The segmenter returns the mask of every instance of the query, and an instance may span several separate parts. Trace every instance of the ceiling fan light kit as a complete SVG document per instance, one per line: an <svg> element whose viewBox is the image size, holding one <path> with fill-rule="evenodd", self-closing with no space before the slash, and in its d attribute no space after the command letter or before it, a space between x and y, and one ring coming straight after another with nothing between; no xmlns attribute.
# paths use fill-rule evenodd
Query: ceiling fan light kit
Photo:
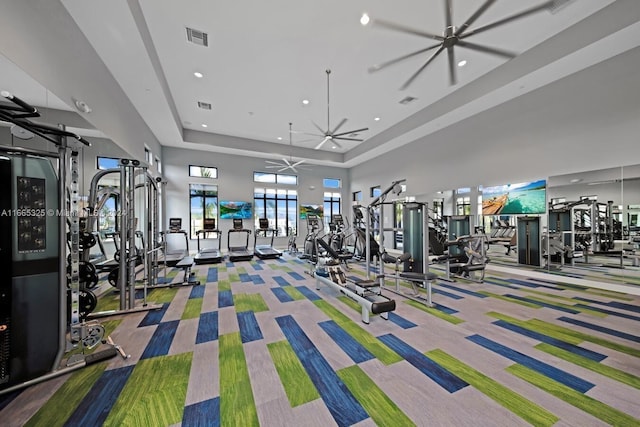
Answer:
<svg viewBox="0 0 640 427"><path fill-rule="evenodd" d="M475 22L497 0L486 0L461 26L453 26L453 0L444 0L445 14L445 27L442 35L414 29L400 24L382 20L371 20L374 25L391 30L427 38L437 42L426 47L390 60L369 67L369 72L375 72L408 59L436 49L434 53L402 84L401 89L407 89L414 81L440 54L446 50L447 54L450 85L455 85L457 82L455 52L455 47L461 47L471 50L490 54L508 59L515 57L515 53L505 50L471 42L467 39L471 36L544 10L551 10L558 0L547 1L522 11L474 29L469 29Z"/></svg>

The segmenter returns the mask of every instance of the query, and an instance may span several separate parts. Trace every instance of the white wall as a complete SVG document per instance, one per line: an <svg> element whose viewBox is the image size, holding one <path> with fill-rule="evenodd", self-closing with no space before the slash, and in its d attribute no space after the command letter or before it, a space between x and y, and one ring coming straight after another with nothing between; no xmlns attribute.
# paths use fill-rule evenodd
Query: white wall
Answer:
<svg viewBox="0 0 640 427"><path fill-rule="evenodd" d="M275 187L271 185L253 182L253 171L273 172L273 169L265 169L266 162L262 159L203 151L185 150L169 147L163 147L163 168L166 181L166 218L177 217L182 218L183 228L187 230L189 219L189 183L196 183L218 185L218 200L249 201L253 203L254 191L255 187ZM298 187L290 186L298 191L298 203L323 205L324 193L322 178L337 178L342 180L342 190L326 190L334 192L341 192L343 211L346 215L351 206L348 177L346 169L314 165L307 165L311 170L298 170ZM218 179L189 177L188 165L216 167L218 171ZM224 251L227 246L227 233L232 225L232 220L218 220L218 229L222 230L223 239L221 247ZM306 234L306 222L298 219L298 237L297 241L299 248ZM277 248L287 248L288 237L278 237L274 243ZM244 220L245 228L254 229L253 221ZM190 249L196 249L196 241L190 241ZM253 234L250 238L250 246L253 246ZM282 173L291 174L290 170ZM288 188L282 185L278 188Z"/></svg>

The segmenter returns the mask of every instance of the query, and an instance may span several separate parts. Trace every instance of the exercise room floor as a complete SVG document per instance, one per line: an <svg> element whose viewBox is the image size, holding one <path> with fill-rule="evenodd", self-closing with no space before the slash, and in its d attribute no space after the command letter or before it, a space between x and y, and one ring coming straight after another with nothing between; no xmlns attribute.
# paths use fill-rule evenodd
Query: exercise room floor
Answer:
<svg viewBox="0 0 640 427"><path fill-rule="evenodd" d="M150 292L149 300L162 304L162 309L101 319L113 338L132 358L115 358L0 398L0 425L5 426L314 426L348 425L491 426L547 425L565 426L640 425L640 297L599 289L589 289L563 282L561 277L537 279L489 270L484 283L438 281L434 288L435 308L428 308L386 291L398 304L388 321L373 315L368 326L360 321L359 306L324 285L317 291L314 280L304 272L308 265L287 255L279 260L226 263L194 267L203 286L157 289ZM99 309L114 307L118 296L101 297ZM356 264L346 275L363 278L363 267ZM169 277L178 282L182 275L173 270Z"/></svg>

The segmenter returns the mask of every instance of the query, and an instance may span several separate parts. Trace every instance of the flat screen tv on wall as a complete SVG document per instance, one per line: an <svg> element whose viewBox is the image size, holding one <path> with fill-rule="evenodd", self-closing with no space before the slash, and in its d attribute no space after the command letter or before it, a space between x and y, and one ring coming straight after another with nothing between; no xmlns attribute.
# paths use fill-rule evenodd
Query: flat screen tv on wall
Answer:
<svg viewBox="0 0 640 427"><path fill-rule="evenodd" d="M252 202L234 201L219 201L220 219L252 219Z"/></svg>
<svg viewBox="0 0 640 427"><path fill-rule="evenodd" d="M309 204L301 204L300 206L299 217L301 219L305 219L307 218L307 214L314 214L320 218L324 217L323 216L323 206L321 205Z"/></svg>
<svg viewBox="0 0 640 427"><path fill-rule="evenodd" d="M546 211L546 180L540 180L536 181L489 187L482 188L482 215L507 215L530 214L544 214Z"/></svg>

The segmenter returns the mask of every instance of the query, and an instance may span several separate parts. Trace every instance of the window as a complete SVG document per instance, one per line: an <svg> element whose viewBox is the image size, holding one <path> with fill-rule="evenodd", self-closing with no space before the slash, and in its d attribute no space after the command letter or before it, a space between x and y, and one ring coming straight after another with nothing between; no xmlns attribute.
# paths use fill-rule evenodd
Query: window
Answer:
<svg viewBox="0 0 640 427"><path fill-rule="evenodd" d="M341 188L341 181L340 179L332 178L324 178L323 181L323 187L326 188L338 189Z"/></svg>
<svg viewBox="0 0 640 427"><path fill-rule="evenodd" d="M145 146L144 148L145 160L146 162L150 167L153 163L153 156L149 148Z"/></svg>
<svg viewBox="0 0 640 427"><path fill-rule="evenodd" d="M363 197L362 196L362 191L357 191L352 193L353 196L352 199L355 202L361 202Z"/></svg>
<svg viewBox="0 0 640 427"><path fill-rule="evenodd" d="M462 196L464 197L459 197L456 199L456 203L457 215L470 215L471 213L471 206L470 197L468 196Z"/></svg>
<svg viewBox="0 0 640 427"><path fill-rule="evenodd" d="M255 217L255 227L259 227L258 218L267 218L269 222L269 227L277 230L277 236L293 236L297 234L297 215L298 211L297 190L266 188L255 188L254 193Z"/></svg>
<svg viewBox="0 0 640 427"><path fill-rule="evenodd" d="M155 157L156 167L158 173L161 174L162 174L162 170L160 158L159 157Z"/></svg>
<svg viewBox="0 0 640 427"><path fill-rule="evenodd" d="M381 195L381 190L380 186L374 186L376 187L371 187L370 192L370 196L373 197L377 197Z"/></svg>
<svg viewBox="0 0 640 427"><path fill-rule="evenodd" d="M218 194L216 185L189 184L190 196L190 239L197 239L197 231L204 228L204 219L217 219L218 207Z"/></svg>
<svg viewBox="0 0 640 427"><path fill-rule="evenodd" d="M438 222L442 221L443 213L444 199L434 199L433 202L433 213L434 219Z"/></svg>
<svg viewBox="0 0 640 427"><path fill-rule="evenodd" d="M401 202L394 202L393 206L394 208L394 249L403 249L403 218L404 204Z"/></svg>
<svg viewBox="0 0 640 427"><path fill-rule="evenodd" d="M198 177L215 179L218 178L217 172L218 172L216 167L207 167L203 166L189 165L189 176L194 177Z"/></svg>
<svg viewBox="0 0 640 427"><path fill-rule="evenodd" d="M341 194L332 192L324 192L324 206L323 208L325 224L328 225L334 215L341 213Z"/></svg>
<svg viewBox="0 0 640 427"><path fill-rule="evenodd" d="M117 158L103 157L98 156L97 159L97 169L102 170L110 169L119 167L119 161L121 161Z"/></svg>
<svg viewBox="0 0 640 427"><path fill-rule="evenodd" d="M280 174L260 172L254 172L254 182L265 183L277 184L292 185L297 185L297 175L292 175Z"/></svg>

